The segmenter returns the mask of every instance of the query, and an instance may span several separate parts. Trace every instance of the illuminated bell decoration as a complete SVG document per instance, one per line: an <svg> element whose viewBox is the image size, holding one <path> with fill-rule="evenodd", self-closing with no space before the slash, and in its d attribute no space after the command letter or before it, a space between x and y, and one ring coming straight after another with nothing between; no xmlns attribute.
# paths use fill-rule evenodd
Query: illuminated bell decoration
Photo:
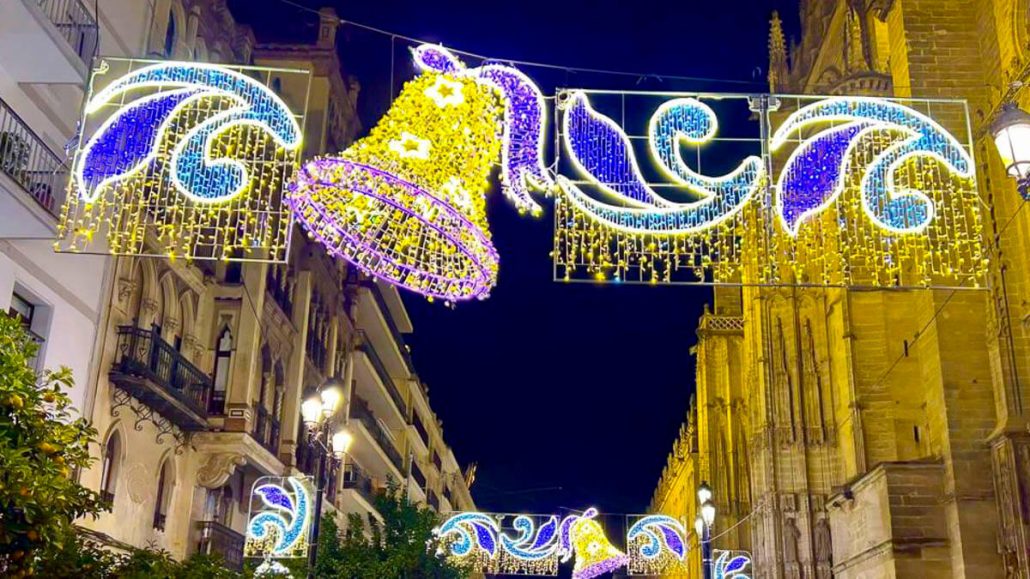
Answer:
<svg viewBox="0 0 1030 579"><path fill-rule="evenodd" d="M572 575L573 579L590 579L626 566L629 562L629 557L612 545L606 536L600 524L592 518L596 514L596 510L590 510L582 517L577 518L571 525L570 534L570 539L576 558L575 564Z"/></svg>
<svg viewBox="0 0 1030 579"><path fill-rule="evenodd" d="M368 135L338 155L320 158L306 164L286 192L286 201L303 227L334 256L345 258L369 275L429 297L455 301L486 297L498 278L499 256L492 243L485 212L485 196L493 166L501 159L504 190L520 209L536 212L539 208L527 197L528 186L545 187L551 183L540 160L543 140L543 100L535 86L513 68L493 65L468 70L452 55L441 47L423 46L415 50L416 62L425 72L407 83L383 118Z"/></svg>

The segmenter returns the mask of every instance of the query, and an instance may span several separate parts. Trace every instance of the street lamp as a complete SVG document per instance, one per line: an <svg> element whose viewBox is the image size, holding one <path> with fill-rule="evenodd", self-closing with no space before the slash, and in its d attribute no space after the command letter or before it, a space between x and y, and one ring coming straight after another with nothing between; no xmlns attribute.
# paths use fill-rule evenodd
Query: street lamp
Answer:
<svg viewBox="0 0 1030 579"><path fill-rule="evenodd" d="M702 570L704 579L713 579L713 568L711 538L711 533L716 514L716 508L712 500L713 494L711 489L706 482L702 482L697 491L699 507L699 514L695 520L695 530L700 540L702 555Z"/></svg>
<svg viewBox="0 0 1030 579"><path fill-rule="evenodd" d="M342 391L336 380L331 380L321 386L318 393L305 400L301 406L302 419L307 429L308 443L321 449L316 477L317 489L314 511L315 516L312 527L309 558L309 577L313 577L314 569L317 557L318 542L323 498L330 468L335 465L328 465L327 462L331 454L334 463L343 459L353 441L353 436L343 427L331 433L333 426L331 419L336 412L343 397Z"/></svg>
<svg viewBox="0 0 1030 579"><path fill-rule="evenodd" d="M991 125L991 131L1000 156L1004 162L1007 173L1016 179L1020 193L1027 199L1030 194L1030 114L1022 110L1014 103L1010 102L1003 105L1001 112Z"/></svg>

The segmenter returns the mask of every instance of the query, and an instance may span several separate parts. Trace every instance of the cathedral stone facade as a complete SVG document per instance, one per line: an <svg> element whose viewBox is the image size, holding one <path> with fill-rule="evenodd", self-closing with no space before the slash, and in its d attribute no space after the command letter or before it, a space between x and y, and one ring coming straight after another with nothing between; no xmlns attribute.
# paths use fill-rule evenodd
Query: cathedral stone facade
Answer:
<svg viewBox="0 0 1030 579"><path fill-rule="evenodd" d="M651 509L694 521L694 489L703 480L711 483L718 508L716 548L749 550L754 556L754 577L798 579L908 577L1030 577L1030 300L1030 216L994 148L989 126L1006 102L1030 109L1030 2L1026 0L801 0L801 41L787 43L778 16L772 18L769 81L773 93L965 99L969 107L990 264L987 289L933 290L869 290L805 287L716 289L713 311L706 311L698 328L696 396L657 486Z"/></svg>

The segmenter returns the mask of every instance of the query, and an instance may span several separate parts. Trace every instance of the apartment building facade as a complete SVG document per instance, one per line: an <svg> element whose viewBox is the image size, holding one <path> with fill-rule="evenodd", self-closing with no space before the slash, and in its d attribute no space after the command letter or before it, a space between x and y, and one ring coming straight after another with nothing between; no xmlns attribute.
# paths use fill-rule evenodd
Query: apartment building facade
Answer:
<svg viewBox="0 0 1030 579"><path fill-rule="evenodd" d="M172 59L308 70L311 84L298 85L295 74L271 79L270 85L294 110L307 110L305 157L335 152L353 141L362 128L355 112L359 84L345 73L336 49L336 14L323 10L316 40L305 44L259 44L250 28L236 22L224 0L107 0L96 5L78 0L11 0L0 5L0 220L0 306L21 318L43 343L39 366L71 365L76 381L75 403L100 431L96 465L79 475L82 483L107 495L113 510L81 525L113 545L158 546L181 558L196 552L219 553L230 567L240 568L252 483L264 475L314 474L319 450L310 444L300 418L300 402L328 381L346 379L349 385L343 409L331 419L348 427L355 436L350 455L328 477L326 509L375 515L374 496L392 480L404 485L410 499L443 510L473 508L471 497L414 370L403 336L413 329L396 289L371 282L296 231L286 264L54 254L53 241L68 174L63 146L73 138L91 62L95 55Z"/></svg>

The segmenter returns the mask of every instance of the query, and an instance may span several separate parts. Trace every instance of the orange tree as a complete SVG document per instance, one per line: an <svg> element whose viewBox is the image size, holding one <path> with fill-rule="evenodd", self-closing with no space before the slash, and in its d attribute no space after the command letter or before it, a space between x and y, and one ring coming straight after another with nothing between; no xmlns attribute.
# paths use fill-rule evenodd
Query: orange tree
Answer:
<svg viewBox="0 0 1030 579"><path fill-rule="evenodd" d="M67 536L75 519L88 515L94 516L107 507L98 494L78 484L72 477L73 470L88 467L92 462L88 447L97 433L84 418L77 416L65 391L72 386L71 372L68 368L38 374L29 363L39 348L15 320L0 314L0 575L17 577L32 573L37 564L37 555L51 543Z"/></svg>

